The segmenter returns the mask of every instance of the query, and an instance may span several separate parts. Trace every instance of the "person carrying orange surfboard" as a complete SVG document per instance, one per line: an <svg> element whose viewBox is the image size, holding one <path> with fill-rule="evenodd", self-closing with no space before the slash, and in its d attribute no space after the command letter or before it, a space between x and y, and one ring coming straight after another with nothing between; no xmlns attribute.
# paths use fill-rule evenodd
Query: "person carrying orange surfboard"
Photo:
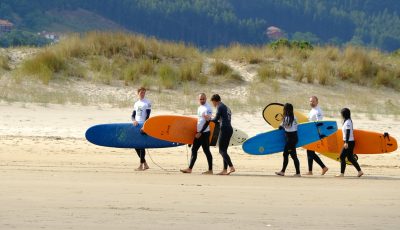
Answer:
<svg viewBox="0 0 400 230"><path fill-rule="evenodd" d="M323 113L321 109L318 105L318 98L315 96L311 96L309 100L310 105L311 109L308 115L308 119L310 122L315 121L321 121L323 118ZM321 176L322 175L324 175L328 170L328 169L316 153L312 150L307 150L308 168L309 169L308 173L304 174L305 175L313 175L313 161L317 162L320 166L322 170Z"/></svg>
<svg viewBox="0 0 400 230"><path fill-rule="evenodd" d="M189 167L187 169L179 170L183 173L191 173L197 158L197 153L201 145L206 156L208 164L208 171L203 172L203 174L213 174L212 162L213 160L212 155L210 149L210 133L209 120L212 114L212 110L210 106L207 102L206 94L200 93L198 97L199 101L199 105L197 113L198 117L197 124L197 132L195 136L191 150L191 159Z"/></svg>
<svg viewBox="0 0 400 230"><path fill-rule="evenodd" d="M149 118L151 111L151 102L145 98L146 90L143 86L137 90L138 98L139 99L135 102L134 107L131 118L134 126L143 125L144 122ZM149 169L149 167L145 159L146 152L145 149L135 149L136 152L140 159L140 164L136 171L143 171ZM145 135L144 132L143 135Z"/></svg>
<svg viewBox="0 0 400 230"><path fill-rule="evenodd" d="M227 150L229 146L229 143L233 133L233 129L231 125L231 119L232 113L229 107L228 107L221 101L221 97L217 94L215 94L211 97L211 101L217 109L216 116L210 121L215 123L220 122L220 131L218 140L219 142L219 152L223 159L223 170L217 175L229 175L236 171L233 165L230 157L228 154ZM227 170L229 165L229 173Z"/></svg>
<svg viewBox="0 0 400 230"><path fill-rule="evenodd" d="M346 158L350 161L357 170L358 172L358 177L362 177L363 173L357 161L355 160L353 152L355 146L355 142L353 128L353 123L351 117L351 113L350 109L346 108L341 109L341 113L343 120L343 124L342 129L344 145L340 156L341 164L341 170L340 174L336 175L336 177L344 177L345 170L346 166Z"/></svg>

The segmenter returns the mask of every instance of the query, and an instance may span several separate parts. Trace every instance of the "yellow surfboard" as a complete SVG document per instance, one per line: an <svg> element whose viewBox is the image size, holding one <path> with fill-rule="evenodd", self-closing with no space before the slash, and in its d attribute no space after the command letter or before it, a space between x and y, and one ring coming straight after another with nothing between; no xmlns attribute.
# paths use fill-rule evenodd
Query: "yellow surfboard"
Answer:
<svg viewBox="0 0 400 230"><path fill-rule="evenodd" d="M268 124L277 129L282 122L283 116L283 109L284 105L280 103L271 103L264 108L263 113L263 117ZM328 152L317 152L324 156L337 161L340 161L339 156L340 158L340 152L336 153L334 152L330 152L326 151ZM303 123L308 122L308 119L306 115L300 112L295 110L294 113L299 123ZM347 161L347 164L351 164L351 163ZM328 137L323 140L330 138Z"/></svg>

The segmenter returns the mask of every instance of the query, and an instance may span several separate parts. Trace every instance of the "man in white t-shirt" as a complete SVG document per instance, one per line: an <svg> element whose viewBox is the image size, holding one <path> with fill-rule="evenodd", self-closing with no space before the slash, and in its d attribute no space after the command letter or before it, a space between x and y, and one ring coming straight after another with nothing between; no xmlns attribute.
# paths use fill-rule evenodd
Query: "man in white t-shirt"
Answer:
<svg viewBox="0 0 400 230"><path fill-rule="evenodd" d="M137 90L138 96L138 100L135 102L134 107L132 114L132 121L134 126L143 125L145 121L149 118L151 111L151 104L149 100L145 99L146 90L143 86ZM135 170L139 171L143 171L149 169L149 167L145 159L145 153L146 155L145 149L135 149L140 159L140 164L138 168Z"/></svg>
<svg viewBox="0 0 400 230"><path fill-rule="evenodd" d="M315 96L311 96L309 100L310 105L311 109L308 115L308 119L310 122L313 121L320 121L323 119L323 115L322 111L318 105L318 98ZM313 175L313 161L317 162L320 166L322 169L322 173L320 174L324 175L328 170L328 169L321 160L318 155L316 155L315 151L309 150L307 150L308 166L309 171L304 175Z"/></svg>
<svg viewBox="0 0 400 230"><path fill-rule="evenodd" d="M186 169L179 170L183 173L191 173L195 163L197 159L197 153L201 145L206 156L208 164L208 170L202 173L205 174L213 174L212 163L212 155L210 151L210 142L209 144L210 137L210 133L209 120L212 114L212 110L210 106L206 100L206 96L204 93L200 93L198 97L199 102L199 106L197 112L198 119L197 120L197 133L195 136L191 150L191 159L189 167Z"/></svg>

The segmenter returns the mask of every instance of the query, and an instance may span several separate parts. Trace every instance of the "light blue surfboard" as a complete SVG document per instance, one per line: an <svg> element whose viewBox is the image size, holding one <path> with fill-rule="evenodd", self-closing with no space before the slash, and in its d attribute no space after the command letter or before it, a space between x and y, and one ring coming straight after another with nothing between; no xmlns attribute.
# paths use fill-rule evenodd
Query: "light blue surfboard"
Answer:
<svg viewBox="0 0 400 230"><path fill-rule="evenodd" d="M131 123L114 123L112 124L101 124L93 126L88 129L85 134L86 139L90 142L96 145L109 147L124 148L157 148L176 147L182 144L160 140L147 135L140 132L142 125L135 126Z"/></svg>
<svg viewBox="0 0 400 230"><path fill-rule="evenodd" d="M243 149L246 153L254 155L262 155L271 154L279 152L283 152L286 141L285 140L285 134L284 130L275 129L275 130L259 134L245 141L242 146ZM298 125L298 142L296 147L300 147L320 140L330 135L334 134L337 130L337 125L336 121L319 121L317 122L312 122L302 123Z"/></svg>

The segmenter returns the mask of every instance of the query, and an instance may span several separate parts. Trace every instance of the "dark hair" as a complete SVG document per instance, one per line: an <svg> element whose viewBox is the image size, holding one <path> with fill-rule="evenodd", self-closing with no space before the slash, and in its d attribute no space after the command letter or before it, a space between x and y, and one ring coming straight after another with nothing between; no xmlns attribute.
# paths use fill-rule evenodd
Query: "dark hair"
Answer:
<svg viewBox="0 0 400 230"><path fill-rule="evenodd" d="M283 112L283 125L286 126L292 126L294 119L293 105L289 103L287 103L284 105Z"/></svg>
<svg viewBox="0 0 400 230"><path fill-rule="evenodd" d="M137 91L138 94L140 91L145 91L146 93L146 88L142 87L140 87Z"/></svg>
<svg viewBox="0 0 400 230"><path fill-rule="evenodd" d="M343 117L343 122L345 122L345 121L350 119L351 121L351 113L350 109L346 108L343 108L341 111L342 119Z"/></svg>
<svg viewBox="0 0 400 230"><path fill-rule="evenodd" d="M221 101L221 97L217 94L214 94L213 96L212 94L211 101L220 102Z"/></svg>

